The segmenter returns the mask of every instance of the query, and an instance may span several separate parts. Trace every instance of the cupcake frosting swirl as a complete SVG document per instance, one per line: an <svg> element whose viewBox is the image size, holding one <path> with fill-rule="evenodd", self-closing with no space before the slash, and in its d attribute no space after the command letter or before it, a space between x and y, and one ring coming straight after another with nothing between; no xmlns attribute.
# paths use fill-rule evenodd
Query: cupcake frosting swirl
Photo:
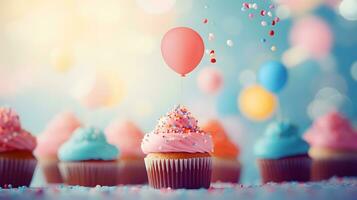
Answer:
<svg viewBox="0 0 357 200"><path fill-rule="evenodd" d="M174 107L174 109L161 118L158 123L154 130L150 133L146 133L141 144L142 151L146 154L151 153L180 152L185 153L208 153L212 152L213 148L212 140L210 135L201 130L197 125L197 121L191 114L184 106L179 105Z"/></svg>
<svg viewBox="0 0 357 200"><path fill-rule="evenodd" d="M203 126L203 130L208 133L212 135L212 138L214 146L214 150L212 155L216 157L229 158L236 158L239 154L239 148L231 141L224 128L218 120L210 120Z"/></svg>
<svg viewBox="0 0 357 200"><path fill-rule="evenodd" d="M294 125L287 121L281 121L270 124L264 134L262 139L258 140L254 148L255 153L257 157L267 159L277 159L285 157L306 154L308 151L309 146L301 137L298 132L298 128Z"/></svg>
<svg viewBox="0 0 357 200"><path fill-rule="evenodd" d="M143 133L133 122L126 120L122 121L120 120L116 120L111 123L108 126L105 130L106 135L109 142L109 143L113 144L120 150L121 154L121 158L142 158L145 156L144 155L140 148L141 142L143 138L144 134Z"/></svg>
<svg viewBox="0 0 357 200"><path fill-rule="evenodd" d="M25 130L21 127L20 120L18 115L13 109L1 107L0 110L0 152L14 151L17 150L31 151L31 152L35 149L36 145L36 138L29 133L29 132Z"/></svg>
<svg viewBox="0 0 357 200"><path fill-rule="evenodd" d="M309 128L303 138L313 147L324 148L330 148L340 150L357 150L357 130L353 128L348 119L343 116L339 113L334 111L327 114L317 119L313 124L310 129Z"/></svg>
<svg viewBox="0 0 357 200"><path fill-rule="evenodd" d="M74 133L72 137L60 147L58 154L59 159L62 161L75 161L96 160L115 160L118 156L118 149L114 146L108 143L103 132L99 129L91 127L89 128L78 128Z"/></svg>

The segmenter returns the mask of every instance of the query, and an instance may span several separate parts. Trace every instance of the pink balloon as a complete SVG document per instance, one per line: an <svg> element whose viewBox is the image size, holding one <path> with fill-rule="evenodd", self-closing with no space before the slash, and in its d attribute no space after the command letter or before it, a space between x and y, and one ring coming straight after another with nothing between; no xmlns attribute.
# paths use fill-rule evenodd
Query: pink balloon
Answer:
<svg viewBox="0 0 357 200"><path fill-rule="evenodd" d="M190 28L184 27L178 27L170 30L165 34L162 40L161 45L161 49L162 55L167 65L171 68L176 72L183 76L184 76L194 70L200 62L203 56L204 52L204 45L203 41L201 37L197 32Z"/></svg>
<svg viewBox="0 0 357 200"><path fill-rule="evenodd" d="M221 73L217 68L213 67L207 67L200 71L200 72L197 78L197 83L200 90L206 93L211 94L217 93L222 86L223 84L223 77Z"/></svg>
<svg viewBox="0 0 357 200"><path fill-rule="evenodd" d="M318 59L323 57L327 55L330 51L332 47L333 39L333 35L331 30L329 26L326 22L321 19L317 17L308 17L300 20L295 23L292 28L290 34L290 40L292 45L296 47L300 47L307 51L314 58Z"/></svg>

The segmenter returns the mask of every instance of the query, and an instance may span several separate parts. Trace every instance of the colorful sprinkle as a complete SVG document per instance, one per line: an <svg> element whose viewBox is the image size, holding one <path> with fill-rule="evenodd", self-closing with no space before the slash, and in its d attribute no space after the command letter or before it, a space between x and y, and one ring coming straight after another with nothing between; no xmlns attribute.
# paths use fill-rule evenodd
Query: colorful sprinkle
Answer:
<svg viewBox="0 0 357 200"><path fill-rule="evenodd" d="M275 34L274 30L270 30L269 33L270 36L274 36Z"/></svg>

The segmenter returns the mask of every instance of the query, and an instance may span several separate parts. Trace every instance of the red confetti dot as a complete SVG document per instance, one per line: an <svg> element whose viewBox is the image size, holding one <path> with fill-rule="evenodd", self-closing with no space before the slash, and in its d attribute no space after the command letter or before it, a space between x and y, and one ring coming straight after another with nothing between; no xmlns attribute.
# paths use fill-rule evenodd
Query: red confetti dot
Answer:
<svg viewBox="0 0 357 200"><path fill-rule="evenodd" d="M274 19L272 22L272 26L273 26L277 23L276 22Z"/></svg>
<svg viewBox="0 0 357 200"><path fill-rule="evenodd" d="M208 23L208 19L206 17L204 20L203 18L203 23L206 24Z"/></svg>
<svg viewBox="0 0 357 200"><path fill-rule="evenodd" d="M216 59L215 58L211 58L210 62L211 60L211 63L216 63Z"/></svg>
<svg viewBox="0 0 357 200"><path fill-rule="evenodd" d="M216 51L212 50L211 49L210 54L214 54L215 52Z"/></svg>
<svg viewBox="0 0 357 200"><path fill-rule="evenodd" d="M244 5L242 6L249 9L249 4L245 2L246 3L241 4Z"/></svg>
<svg viewBox="0 0 357 200"><path fill-rule="evenodd" d="M265 16L266 15L266 11L265 10L261 10L260 14L261 16Z"/></svg>
<svg viewBox="0 0 357 200"><path fill-rule="evenodd" d="M274 36L275 33L274 30L270 30L269 33L270 36Z"/></svg>

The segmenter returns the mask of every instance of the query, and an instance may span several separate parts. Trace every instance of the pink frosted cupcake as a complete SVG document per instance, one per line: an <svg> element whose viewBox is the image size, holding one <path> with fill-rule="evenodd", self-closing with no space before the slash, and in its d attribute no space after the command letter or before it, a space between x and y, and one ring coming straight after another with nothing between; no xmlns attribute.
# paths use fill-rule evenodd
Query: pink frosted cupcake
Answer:
<svg viewBox="0 0 357 200"><path fill-rule="evenodd" d="M144 162L144 157L145 157L140 148L140 146L143 136L142 132L133 122L129 121L122 121L118 120L113 122L106 128L105 132L109 143L114 144L118 148L121 153L120 155L118 184L143 184L147 183L147 177L146 170Z"/></svg>
<svg viewBox="0 0 357 200"><path fill-rule="evenodd" d="M309 156L313 159L312 174L312 180L320 180L327 179L333 176L338 176L342 177L347 176L357 176L357 131L352 127L347 118L343 117L339 112L331 112L321 117L315 121L310 129L306 133L304 136L305 140L309 143L311 147L309 151Z"/></svg>
<svg viewBox="0 0 357 200"><path fill-rule="evenodd" d="M57 155L58 150L61 145L70 138L74 130L81 126L79 121L72 112L62 112L56 116L49 123L41 135L38 136L38 143L37 147L34 152L39 161L40 166L43 172L46 179L47 183L63 183L63 181L59 171L58 164L59 161Z"/></svg>
<svg viewBox="0 0 357 200"><path fill-rule="evenodd" d="M0 108L0 187L9 187L10 184L13 187L25 186L29 186L31 182L32 178L37 162L35 158L32 153L36 146L36 138L34 137L28 132L22 128L20 122L19 117L12 109L6 108Z"/></svg>
<svg viewBox="0 0 357 200"><path fill-rule="evenodd" d="M185 107L181 106L177 106L165 116L160 119L153 132L146 134L142 142L141 148L146 155L145 159L145 163L148 175L149 185L155 188L171 188L175 189L182 188L190 189L209 188L211 179L212 167L212 161L210 153L213 151L213 146L211 136L202 131L197 125L197 121Z"/></svg>

